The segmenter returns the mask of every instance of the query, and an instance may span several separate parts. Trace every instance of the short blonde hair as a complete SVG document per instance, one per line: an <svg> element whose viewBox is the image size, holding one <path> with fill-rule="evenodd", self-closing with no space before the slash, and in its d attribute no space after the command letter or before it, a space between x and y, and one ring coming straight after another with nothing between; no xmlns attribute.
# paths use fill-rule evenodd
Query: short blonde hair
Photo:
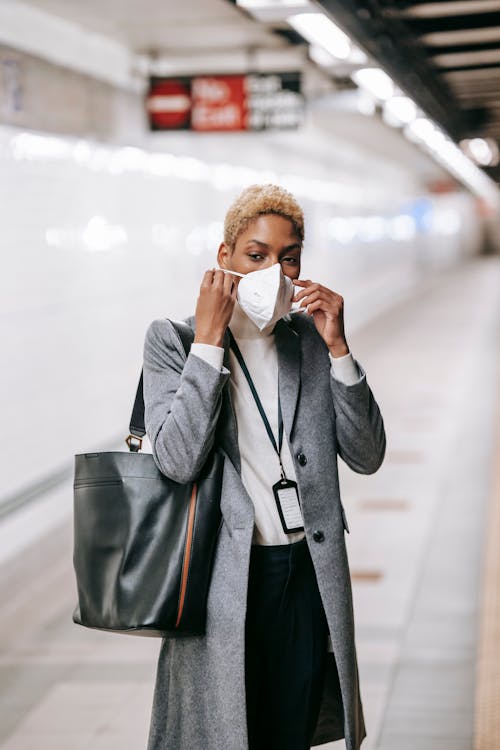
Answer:
<svg viewBox="0 0 500 750"><path fill-rule="evenodd" d="M304 238L304 213L292 194L280 186L271 184L260 185L256 184L248 187L233 202L226 214L224 225L224 243L233 250L238 237L248 226L252 221L262 215L275 214L290 220L296 233L302 245Z"/></svg>

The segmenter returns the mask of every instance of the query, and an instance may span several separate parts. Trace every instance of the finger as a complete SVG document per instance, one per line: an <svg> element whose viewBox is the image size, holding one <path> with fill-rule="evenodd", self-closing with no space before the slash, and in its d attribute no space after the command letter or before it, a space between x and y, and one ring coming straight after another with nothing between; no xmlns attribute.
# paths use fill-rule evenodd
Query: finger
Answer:
<svg viewBox="0 0 500 750"><path fill-rule="evenodd" d="M317 290L307 295L301 299L299 307L304 307L319 299L324 299L326 303L328 298L325 298L321 290Z"/></svg>
<svg viewBox="0 0 500 750"><path fill-rule="evenodd" d="M336 311L332 310L329 306L325 305L324 300L320 299L307 306L307 311L309 315L316 311L320 310L328 316L332 316L332 320L336 315Z"/></svg>
<svg viewBox="0 0 500 750"><path fill-rule="evenodd" d="M213 279L214 269L208 269L204 274L202 279L201 286L202 287L206 288L211 286L212 284Z"/></svg>
<svg viewBox="0 0 500 750"><path fill-rule="evenodd" d="M236 277L228 273L225 273L224 276L223 288L226 293L231 294L235 286L237 287L237 284L235 282Z"/></svg>
<svg viewBox="0 0 500 750"><path fill-rule="evenodd" d="M310 280L306 280L294 279L293 282L293 284L304 287L312 284L313 282Z"/></svg>
<svg viewBox="0 0 500 750"><path fill-rule="evenodd" d="M332 313L336 314L343 309L343 298L339 295L329 290L324 287L320 287L319 290L314 291L310 294L307 293L301 300L298 307L306 306L319 299L323 301L325 305L325 310L328 308Z"/></svg>
<svg viewBox="0 0 500 750"><path fill-rule="evenodd" d="M321 285L317 284L312 284L306 288L303 289L295 295L294 300L295 301L297 301L301 299L309 294L314 291L322 288Z"/></svg>
<svg viewBox="0 0 500 750"><path fill-rule="evenodd" d="M219 269L214 270L213 282L213 286L219 288L224 286L224 282L226 274L223 273L225 272Z"/></svg>
<svg viewBox="0 0 500 750"><path fill-rule="evenodd" d="M337 300L336 295L334 295L323 287L318 288L320 289L315 289L311 292L307 291L302 297L300 301L301 306L303 303L308 304L311 302L321 298L322 299L333 308L337 306Z"/></svg>

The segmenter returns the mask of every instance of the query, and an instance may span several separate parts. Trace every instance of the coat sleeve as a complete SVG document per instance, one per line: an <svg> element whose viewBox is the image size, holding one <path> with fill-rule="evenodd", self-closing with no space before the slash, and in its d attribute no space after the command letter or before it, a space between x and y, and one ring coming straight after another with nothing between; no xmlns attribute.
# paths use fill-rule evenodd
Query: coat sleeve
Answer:
<svg viewBox="0 0 500 750"><path fill-rule="evenodd" d="M380 410L366 379L366 372L360 364L356 362L361 378L350 386L331 376L330 380L336 421L337 449L338 454L353 471L364 474L371 474L376 472L383 462L386 446L386 438L384 425Z"/></svg>
<svg viewBox="0 0 500 750"><path fill-rule="evenodd" d="M217 369L202 359L190 353L186 359L182 344L170 321L159 319L152 322L146 332L144 346L143 379L146 433L150 441L155 462L162 473L176 482L184 484L195 480L202 468L214 443L214 436L222 400L222 389L230 374L226 368Z"/></svg>

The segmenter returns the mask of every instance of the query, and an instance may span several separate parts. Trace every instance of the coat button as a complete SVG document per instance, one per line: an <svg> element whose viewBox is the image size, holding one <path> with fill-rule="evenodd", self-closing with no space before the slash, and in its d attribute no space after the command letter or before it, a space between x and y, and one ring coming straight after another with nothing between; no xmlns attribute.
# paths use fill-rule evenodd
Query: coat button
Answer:
<svg viewBox="0 0 500 750"><path fill-rule="evenodd" d="M307 460L306 456L302 453L298 453L297 455L297 459L299 463L301 466L305 466L307 464Z"/></svg>
<svg viewBox="0 0 500 750"><path fill-rule="evenodd" d="M315 530L313 533L313 538L315 542L320 543L324 541L325 537L323 531L319 530Z"/></svg>

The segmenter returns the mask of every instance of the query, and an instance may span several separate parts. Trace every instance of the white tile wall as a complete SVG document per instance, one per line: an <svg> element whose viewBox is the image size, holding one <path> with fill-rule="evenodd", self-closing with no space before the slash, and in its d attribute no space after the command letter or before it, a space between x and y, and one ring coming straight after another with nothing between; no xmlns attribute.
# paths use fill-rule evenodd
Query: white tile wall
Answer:
<svg viewBox="0 0 500 750"><path fill-rule="evenodd" d="M145 139L145 149L132 151L67 137L28 134L0 125L0 335L2 359L0 401L3 446L0 452L0 501L70 462L74 453L102 447L127 434L129 414L141 364L144 333L151 319L162 316L184 316L192 312L202 271L214 264L225 210L240 187L253 181L275 179L293 186L306 211L307 235L303 266L304 277L317 278L342 293L346 301L346 323L348 331L405 295L410 287L436 268L448 266L476 249L478 231L471 202L465 195L430 202L433 223L426 234L410 233L407 239L391 239L387 221L372 215L395 220L422 191L404 168L389 164L382 181L379 160L357 152L355 143L335 144L328 151L326 138L311 130L288 136L241 135L196 139L189 134ZM170 174L152 175L148 149L171 151ZM331 218L343 218L348 232L357 227L358 235L343 243L331 235ZM327 185L331 184L335 198L328 201ZM196 161L181 161L180 155L195 157Z"/></svg>

